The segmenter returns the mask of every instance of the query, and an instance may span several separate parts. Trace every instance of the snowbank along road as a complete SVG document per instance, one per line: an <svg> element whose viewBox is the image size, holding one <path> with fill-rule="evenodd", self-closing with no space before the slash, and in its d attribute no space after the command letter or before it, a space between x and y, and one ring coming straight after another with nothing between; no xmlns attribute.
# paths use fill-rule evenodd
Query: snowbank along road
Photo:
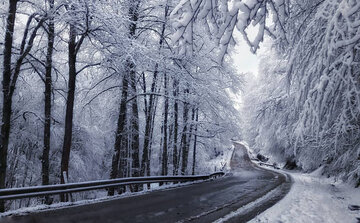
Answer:
<svg viewBox="0 0 360 223"><path fill-rule="evenodd" d="M37 222L41 223L74 222L95 222L99 222L103 223L110 222L212 222L246 222L271 206L284 197L291 187L291 181L289 177L278 173L263 169L258 167L250 161L246 148L242 144L234 143L235 148L230 161L231 172L224 177L209 181L181 187L156 191L147 194L84 205L67 207L53 210L48 210L21 216L12 216L1 219L0 222L11 222L28 223Z"/></svg>

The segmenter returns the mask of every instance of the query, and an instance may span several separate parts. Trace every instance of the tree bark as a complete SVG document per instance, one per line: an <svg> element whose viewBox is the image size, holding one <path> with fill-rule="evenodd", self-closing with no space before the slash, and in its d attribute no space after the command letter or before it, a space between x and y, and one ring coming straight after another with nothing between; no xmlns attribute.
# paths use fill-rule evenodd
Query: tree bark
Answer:
<svg viewBox="0 0 360 223"><path fill-rule="evenodd" d="M127 59L125 66L125 72L123 78L123 85L122 92L118 122L114 148L114 153L112 161L112 168L110 178L113 179L118 176L119 162L121 154L121 143L124 138L125 132L127 104L128 90L129 80L135 84L135 94L136 92L136 79L135 64L131 59ZM138 9L140 2L140 0L132 3L129 8L129 17L130 21L129 30L129 38L135 38L136 28L136 23L138 19ZM132 108L132 112L138 113L137 101L135 97ZM131 146L136 146L139 140L137 135L132 140ZM108 193L109 197L114 195L114 189L109 189ZM132 122L132 128L138 126L138 119L136 122ZM136 155L136 151L132 158L134 159ZM133 90L133 83L130 83ZM138 165L135 160L135 164L132 165ZM132 133L139 134L137 130L137 133L134 132ZM139 156L138 153L137 151L137 156Z"/></svg>
<svg viewBox="0 0 360 223"><path fill-rule="evenodd" d="M138 102L137 97L135 97L132 101L132 117L131 122L132 130L131 149L132 161L132 165L131 176L133 177L137 177L140 175L140 171L139 150L139 121ZM132 94L136 96L137 92L136 85L136 76L135 67L133 63L129 66L130 70L131 84ZM137 185L133 187L135 191L138 191L138 187Z"/></svg>
<svg viewBox="0 0 360 223"><path fill-rule="evenodd" d="M45 101L44 112L45 116L44 131L44 145L43 152L41 160L42 164L42 185L49 185L49 155L50 151L51 129L51 102L52 80L52 59L54 44L55 32L53 15L50 16L48 27L48 42L47 49L45 78ZM54 0L49 0L51 14L54 7ZM45 203L50 204L51 202L48 195L45 198Z"/></svg>
<svg viewBox="0 0 360 223"><path fill-rule="evenodd" d="M76 48L76 37L77 33L76 28L73 24L70 24L69 36L68 49L69 76L68 85L68 91L66 107L65 129L62 154L61 165L61 171L60 176L61 184L65 184L65 178L68 178L68 172L69 162L71 147L72 138L73 118L74 102L75 98L76 78L76 61L77 57ZM62 202L67 201L67 196L61 195L60 197Z"/></svg>
<svg viewBox="0 0 360 223"><path fill-rule="evenodd" d="M142 159L141 164L141 168L140 175L145 177L145 172L147 175L149 171L147 171L149 163L149 153L151 141L152 132L153 114L155 111L155 107L154 99L155 101L155 96L151 94L149 97L149 101L146 116L145 130L144 141ZM157 65L156 63L151 87L151 91L153 94L156 90L157 80L158 70Z"/></svg>
<svg viewBox="0 0 360 223"><path fill-rule="evenodd" d="M31 50L38 30L42 25L45 20L45 17L41 18L36 26L32 29L32 33L28 37L31 23L35 16L35 14L31 15L29 18L24 31L18 58L17 59L13 68L12 65L12 53L13 37L17 5L17 0L9 0L9 10L6 22L6 31L4 44L3 63L3 79L2 83L3 89L3 100L1 132L0 143L0 189L5 188L6 184L7 155L11 125L12 103L13 95L15 91L17 80L19 76L21 67L25 58ZM0 200L0 211L5 211L4 202Z"/></svg>
<svg viewBox="0 0 360 223"><path fill-rule="evenodd" d="M175 78L173 84L173 88L174 106L174 116L173 139L173 175L178 175L178 159L179 161L177 145L178 141L178 113L179 109L178 106L178 102L176 98L178 95L179 88L178 83L175 76Z"/></svg>
<svg viewBox="0 0 360 223"><path fill-rule="evenodd" d="M6 28L4 45L3 62L3 79L2 83L3 89L3 100L2 117L0 151L0 189L6 188L6 179L7 159L8 149L10 130L11 121L12 105L12 99L10 94L11 68L12 47L13 43L13 37L15 21L17 6L17 0L9 0L9 4L8 15L6 22ZM0 200L0 212L5 212L5 202Z"/></svg>
<svg viewBox="0 0 360 223"><path fill-rule="evenodd" d="M187 140L188 134L188 119L189 107L188 103L184 103L183 120L184 125L182 134L181 143L181 153L182 157L181 168L181 175L185 175L187 169L188 157L188 138Z"/></svg>
<svg viewBox="0 0 360 223"><path fill-rule="evenodd" d="M126 114L127 106L126 108L127 103L128 91L128 77L125 73L123 76L122 83L122 90L119 114L117 125L117 129L115 139L114 150L114 154L112 160L112 167L110 175L110 178L113 179L117 178L118 174L120 156L121 150L121 146L124 136L124 131L126 123ZM114 189L112 188L108 190L108 196L113 196L114 194Z"/></svg>
<svg viewBox="0 0 360 223"><path fill-rule="evenodd" d="M131 145L132 163L132 176L134 177L139 176L140 163L139 160L139 126L138 119L139 121L138 110L138 104L136 96L132 102L132 117L131 121L132 125L132 141ZM129 14L131 22L129 27L130 33L130 38L135 38L136 30L137 26L136 22L138 21L138 12L140 1L141 0L137 0L130 6L129 10ZM131 84L132 92L135 96L137 94L136 83L136 68L134 62L130 59L127 68L127 72L131 79Z"/></svg>
<svg viewBox="0 0 360 223"><path fill-rule="evenodd" d="M193 124L195 117L195 110L193 107L192 112L191 119L191 123L188 127L189 129L189 133L188 131L187 136L185 140L185 145L183 145L182 156L182 174L185 175L187 171L188 165L189 154L191 142L193 127L194 129L194 124ZM188 106L187 104L186 106Z"/></svg>
<svg viewBox="0 0 360 223"><path fill-rule="evenodd" d="M198 123L199 111L200 110L196 109L196 113L195 128L194 143L193 148L193 158L192 171L192 175L195 175L196 160L197 144L197 137Z"/></svg>
<svg viewBox="0 0 360 223"><path fill-rule="evenodd" d="M165 94L164 113L163 133L163 138L162 165L162 175L166 176L168 173L168 136L167 132L168 126L168 114L169 106L168 93L168 89L167 84L168 86L168 80L166 72L164 74L164 86Z"/></svg>

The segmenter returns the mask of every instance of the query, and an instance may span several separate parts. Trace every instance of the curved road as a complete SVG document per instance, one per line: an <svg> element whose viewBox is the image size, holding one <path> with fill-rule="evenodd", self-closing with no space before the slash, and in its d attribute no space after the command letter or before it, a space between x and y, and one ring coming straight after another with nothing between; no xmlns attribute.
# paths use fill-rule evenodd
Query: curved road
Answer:
<svg viewBox="0 0 360 223"><path fill-rule="evenodd" d="M246 150L242 144L234 144L235 148L230 163L232 171L227 176L210 181L175 188L156 191L147 194L125 198L111 200L103 202L77 206L73 206L52 210L48 210L30 214L25 216L14 216L2 219L0 222L46 223L71 222L81 223L134 222L212 222L218 220L218 222L245 222L251 219L261 212L270 207L283 197L289 190L291 186L291 181L288 177L281 174L260 168L251 163Z"/></svg>

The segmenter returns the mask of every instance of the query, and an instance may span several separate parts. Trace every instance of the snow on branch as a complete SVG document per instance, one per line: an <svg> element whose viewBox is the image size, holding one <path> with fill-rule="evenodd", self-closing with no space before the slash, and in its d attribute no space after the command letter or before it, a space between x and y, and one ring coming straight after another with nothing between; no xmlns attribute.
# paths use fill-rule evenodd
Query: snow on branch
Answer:
<svg viewBox="0 0 360 223"><path fill-rule="evenodd" d="M174 9L171 14L172 24L175 30L172 39L173 43L179 48L179 53L183 54L187 52L187 48L192 45L193 37L192 25L196 22L204 24L209 35L214 36L219 48L219 56L221 61L228 52L228 47L235 42L233 38L235 28L242 34L245 40L254 54L260 48L260 44L263 40L266 34L271 37L284 39L287 42L284 28L288 14L287 0L241 0L232 1L224 0L220 1L210 0L182 0ZM247 30L254 27L257 28L255 37L251 38Z"/></svg>

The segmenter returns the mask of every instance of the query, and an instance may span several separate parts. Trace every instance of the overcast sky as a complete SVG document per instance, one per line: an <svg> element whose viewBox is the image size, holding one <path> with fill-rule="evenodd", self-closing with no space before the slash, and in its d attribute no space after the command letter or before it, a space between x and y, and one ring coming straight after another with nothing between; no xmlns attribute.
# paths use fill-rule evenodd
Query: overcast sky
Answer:
<svg viewBox="0 0 360 223"><path fill-rule="evenodd" d="M234 59L235 65L240 73L246 73L250 72L254 74L255 75L257 75L258 69L258 62L259 64L258 56L250 52L250 48L247 44L243 39L241 35L238 31L235 31L235 36L237 43L230 54L233 59Z"/></svg>

